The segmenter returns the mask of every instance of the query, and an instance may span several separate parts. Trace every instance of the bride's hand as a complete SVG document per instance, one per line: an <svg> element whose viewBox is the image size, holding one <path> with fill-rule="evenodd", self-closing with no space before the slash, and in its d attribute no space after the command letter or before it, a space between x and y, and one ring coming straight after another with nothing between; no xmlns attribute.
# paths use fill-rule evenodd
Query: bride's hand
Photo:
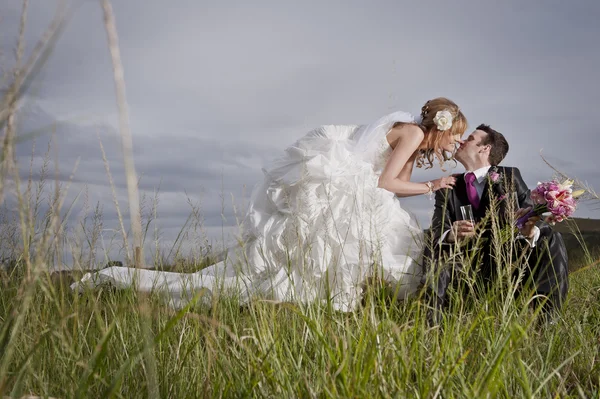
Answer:
<svg viewBox="0 0 600 399"><path fill-rule="evenodd" d="M433 191L435 191L446 188L453 189L456 182L456 178L453 176L448 176L438 179L434 180L433 183Z"/></svg>

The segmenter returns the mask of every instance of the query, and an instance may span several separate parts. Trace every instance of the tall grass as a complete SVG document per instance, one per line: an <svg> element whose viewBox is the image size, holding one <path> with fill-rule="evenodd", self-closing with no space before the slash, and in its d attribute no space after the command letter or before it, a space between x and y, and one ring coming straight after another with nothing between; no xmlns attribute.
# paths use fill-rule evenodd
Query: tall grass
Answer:
<svg viewBox="0 0 600 399"><path fill-rule="evenodd" d="M31 393L61 397L146 397L152 388L162 397L232 396L317 397L436 397L545 397L568 396L591 397L597 395L600 383L598 341L600 330L600 273L596 267L572 275L572 288L560 322L556 325L540 324L534 313L523 301L510 299L494 289L484 296L465 296L457 291L452 293L451 305L440 326L428 327L425 318L425 308L417 297L405 302L393 302L384 287L373 286L367 292L362 307L353 313L337 313L325 305L276 304L265 300L256 300L241 308L236 298L221 297L208 304L197 302L178 312L164 306L158 294L150 296L107 288L75 295L65 286L42 277L33 282L31 306L23 312L21 286L27 280L21 268L15 268L9 279L4 279L0 297L2 321L1 349L13 348L13 355L3 371L3 394ZM152 355L156 369L154 387L149 386L144 357ZM149 344L144 342L143 317L149 317ZM15 325L15 313L23 319L20 325Z"/></svg>

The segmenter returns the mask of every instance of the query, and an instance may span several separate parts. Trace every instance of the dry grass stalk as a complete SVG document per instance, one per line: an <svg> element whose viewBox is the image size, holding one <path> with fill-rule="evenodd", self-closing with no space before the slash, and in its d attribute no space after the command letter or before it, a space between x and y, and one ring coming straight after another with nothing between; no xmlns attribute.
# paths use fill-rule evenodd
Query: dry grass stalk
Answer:
<svg viewBox="0 0 600 399"><path fill-rule="evenodd" d="M131 226L134 237L134 247L142 247L142 235L141 220L139 212L139 194L137 184L137 177L133 157L133 143L129 120L128 104L127 103L123 68L122 64L114 15L110 1L103 0L102 5L104 16L105 29L106 29L113 68L116 96L119 113L119 123L122 147L128 192L129 206L131 222Z"/></svg>
<svg viewBox="0 0 600 399"><path fill-rule="evenodd" d="M123 68L121 60L116 24L112 7L109 0L102 0L102 6L104 17L104 21L112 63L119 116L119 124L122 142L122 147L128 192L131 225L134 237L134 249L140 248L140 258L135 266L143 266L142 231L140 208L140 201L133 155L133 144L129 121L128 105L127 103ZM152 350L152 339L150 329L150 317L148 309L143 302L138 302L141 317L140 322L145 349L144 354L146 377L148 384L148 397L159 397L157 366L156 359Z"/></svg>
<svg viewBox="0 0 600 399"><path fill-rule="evenodd" d="M57 11L53 20L50 25L46 30L43 36L39 39L23 67L19 67L18 79L14 78L0 103L0 127L6 123L10 114L11 104L16 104L22 96L31 82L45 62L71 14L75 9L73 8L67 9L65 5L66 2L63 0L58 3ZM20 44L16 47L21 48Z"/></svg>
<svg viewBox="0 0 600 399"><path fill-rule="evenodd" d="M2 158L2 164L0 170L0 205L3 201L3 183L5 179L12 171L14 167L14 139L16 128L16 121L17 95L13 100L8 102L0 111L7 111L7 116L3 143ZM6 97L10 99L10 94L14 91L14 87L20 86L22 77L21 63L23 57L25 42L25 33L26 19L28 4L28 0L24 0L22 10L17 45L15 66L13 72L13 88L9 89Z"/></svg>
<svg viewBox="0 0 600 399"><path fill-rule="evenodd" d="M14 162L13 156L15 136L15 115L18 103L32 81L47 59L50 52L71 13L74 9L66 10L65 1L60 1L54 19L43 35L39 40L24 65L22 63L24 57L26 16L28 1L24 0L23 4L16 55L16 62L12 72L12 80L0 101L0 129L4 127L3 147L1 151L0 178L0 205L4 199L4 185L7 176L11 175Z"/></svg>
<svg viewBox="0 0 600 399"><path fill-rule="evenodd" d="M581 189L585 190L585 194L580 198L589 200L598 201L600 202L600 195L587 183L575 178L569 176L565 173L561 171L551 164L540 152L540 156L545 163L557 174L560 179L565 180L573 180L575 189Z"/></svg>

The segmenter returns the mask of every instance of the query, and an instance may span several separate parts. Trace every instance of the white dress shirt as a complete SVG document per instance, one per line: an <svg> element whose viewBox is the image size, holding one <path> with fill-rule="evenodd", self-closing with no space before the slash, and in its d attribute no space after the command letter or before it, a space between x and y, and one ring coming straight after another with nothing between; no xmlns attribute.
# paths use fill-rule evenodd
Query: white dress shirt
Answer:
<svg viewBox="0 0 600 399"><path fill-rule="evenodd" d="M474 173L475 177L473 184L475 187L478 195L481 200L486 183L486 177L491 165L490 165L479 168L473 171L469 171L465 172L465 175L470 172ZM529 240L521 234L517 234L517 238L522 239L526 239L532 248L536 246L538 240L540 235L540 229L536 226L534 226L534 234L533 239ZM450 244L445 241L446 237L450 231L448 228L442 235L440 239L440 244Z"/></svg>

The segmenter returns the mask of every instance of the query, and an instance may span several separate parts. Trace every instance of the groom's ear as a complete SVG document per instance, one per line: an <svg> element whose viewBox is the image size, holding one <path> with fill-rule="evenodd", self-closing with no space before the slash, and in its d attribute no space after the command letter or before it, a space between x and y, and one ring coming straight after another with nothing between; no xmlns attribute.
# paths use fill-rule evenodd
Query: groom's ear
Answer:
<svg viewBox="0 0 600 399"><path fill-rule="evenodd" d="M491 150L492 146L489 144L481 146L480 145L481 150L486 151L489 153Z"/></svg>

